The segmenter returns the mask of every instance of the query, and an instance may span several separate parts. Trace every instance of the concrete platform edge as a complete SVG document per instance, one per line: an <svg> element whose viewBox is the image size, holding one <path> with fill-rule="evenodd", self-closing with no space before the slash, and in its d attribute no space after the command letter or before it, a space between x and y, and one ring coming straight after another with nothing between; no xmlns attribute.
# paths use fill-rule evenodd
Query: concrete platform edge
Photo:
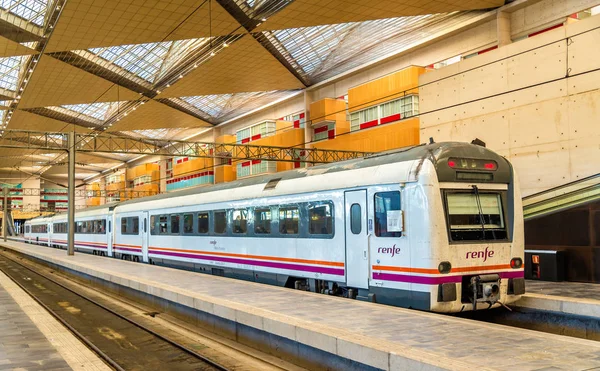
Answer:
<svg viewBox="0 0 600 371"><path fill-rule="evenodd" d="M561 296L554 296L531 293L526 293L519 301L515 303L516 307L561 313L569 315L584 316L600 318L600 301L591 299L574 298Z"/></svg>
<svg viewBox="0 0 600 371"><path fill-rule="evenodd" d="M65 259L57 259L39 252L32 252L19 248L20 242L1 243L0 246L35 259L67 270L74 274L80 274L139 293L183 307L183 311L189 310L198 311L198 315L234 333L237 340L241 340L251 346L255 340L266 346L274 345L278 348L289 349L294 346L288 342L298 343L299 349L290 351L304 357L313 357L317 360L327 361L320 352L325 352L333 356L333 367L336 363L341 368L400 370L462 370L477 367L481 370L480 366L454 359L439 359L439 355L363 336L358 336L350 331L343 332L339 329L316 325L312 323L269 311L199 294L180 288L140 279L132 280L128 277L113 274L85 264L66 261L67 257L65 251ZM129 263L138 267L140 263ZM220 329L215 328L215 332L219 333ZM343 363L344 359L351 363Z"/></svg>

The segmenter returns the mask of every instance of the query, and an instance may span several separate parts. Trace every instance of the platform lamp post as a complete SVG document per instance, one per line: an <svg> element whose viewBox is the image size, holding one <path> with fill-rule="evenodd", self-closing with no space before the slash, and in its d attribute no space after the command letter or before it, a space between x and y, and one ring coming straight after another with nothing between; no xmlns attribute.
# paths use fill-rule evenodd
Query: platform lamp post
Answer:
<svg viewBox="0 0 600 371"><path fill-rule="evenodd" d="M3 238L4 242L7 242L7 228L8 224L7 220L8 216L8 195L9 191L7 187L3 187L3 213L2 224Z"/></svg>
<svg viewBox="0 0 600 371"><path fill-rule="evenodd" d="M67 244L67 251L69 256L74 255L75 210L75 154L76 150L75 139L75 131L73 131L68 133L68 218L67 231L68 235Z"/></svg>

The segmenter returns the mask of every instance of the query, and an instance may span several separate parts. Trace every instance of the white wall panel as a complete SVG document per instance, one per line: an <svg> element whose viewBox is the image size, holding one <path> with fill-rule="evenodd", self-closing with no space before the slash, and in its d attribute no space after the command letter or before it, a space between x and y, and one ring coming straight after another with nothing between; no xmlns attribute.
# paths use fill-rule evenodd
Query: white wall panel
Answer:
<svg viewBox="0 0 600 371"><path fill-rule="evenodd" d="M600 146L600 91L596 90L589 93L574 95L567 100L569 128L568 133L568 138L572 140L591 138L596 138L598 146ZM596 161L600 164L600 156Z"/></svg>
<svg viewBox="0 0 600 371"><path fill-rule="evenodd" d="M567 71L566 62L566 41L559 41L552 44L511 57L506 60L508 71L508 90L513 90L561 78L565 76Z"/></svg>
<svg viewBox="0 0 600 371"><path fill-rule="evenodd" d="M566 144L568 147L570 155L570 172L571 180L573 181L587 177L599 173L600 159L600 136L594 137L587 137L570 141Z"/></svg>
<svg viewBox="0 0 600 371"><path fill-rule="evenodd" d="M508 115L510 122L511 147L524 147L557 142L568 138L568 106L563 98L524 106L511 110Z"/></svg>

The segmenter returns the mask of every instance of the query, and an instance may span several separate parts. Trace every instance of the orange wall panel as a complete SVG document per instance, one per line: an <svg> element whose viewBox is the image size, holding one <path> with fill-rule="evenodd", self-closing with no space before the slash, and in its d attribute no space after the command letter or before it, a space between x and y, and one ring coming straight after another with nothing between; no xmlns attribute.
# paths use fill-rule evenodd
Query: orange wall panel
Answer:
<svg viewBox="0 0 600 371"><path fill-rule="evenodd" d="M234 180L236 180L236 174L234 170L234 166L232 165L219 165L221 166L216 166L214 170L214 174L215 184L233 181Z"/></svg>
<svg viewBox="0 0 600 371"><path fill-rule="evenodd" d="M418 76L426 72L426 68L420 67L412 66L405 69L383 77L349 89L348 94L348 104L350 112L359 110L391 100L395 99L404 95L413 94L418 94Z"/></svg>
<svg viewBox="0 0 600 371"><path fill-rule="evenodd" d="M330 140L322 141L312 144L313 148L329 149L336 150L351 150L369 152L377 152L419 144L420 143L419 132L419 121L416 117L395 123L383 125L334 138Z"/></svg>
<svg viewBox="0 0 600 371"><path fill-rule="evenodd" d="M314 102L310 104L310 109L311 125L317 124L323 121L336 121L340 119L340 114L345 118L346 104L344 100L331 98L325 98L318 101Z"/></svg>

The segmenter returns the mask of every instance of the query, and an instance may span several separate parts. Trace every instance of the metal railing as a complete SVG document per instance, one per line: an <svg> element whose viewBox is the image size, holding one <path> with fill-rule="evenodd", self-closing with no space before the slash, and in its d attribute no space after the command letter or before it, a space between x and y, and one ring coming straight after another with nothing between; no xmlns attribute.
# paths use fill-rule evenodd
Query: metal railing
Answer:
<svg viewBox="0 0 600 371"><path fill-rule="evenodd" d="M525 220L531 219L554 213L598 200L600 200L600 173L579 180L546 190L523 198L523 202L524 216Z"/></svg>

